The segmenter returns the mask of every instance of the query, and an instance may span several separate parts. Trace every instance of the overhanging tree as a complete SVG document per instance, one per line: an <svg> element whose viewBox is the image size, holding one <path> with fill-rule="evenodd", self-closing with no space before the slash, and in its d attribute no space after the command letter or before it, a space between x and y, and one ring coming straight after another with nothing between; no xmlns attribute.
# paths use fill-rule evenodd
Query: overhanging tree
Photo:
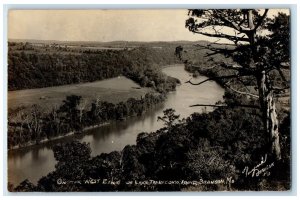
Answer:
<svg viewBox="0 0 300 200"><path fill-rule="evenodd" d="M203 10L195 9L188 12L189 17L186 21L186 27L193 33L219 39L215 43L204 45L197 45L201 48L209 49L212 53L207 54L208 57L217 54L222 54L233 59L234 64L224 63L220 64L220 67L234 71L231 75L211 77L198 83L193 83L191 80L187 82L193 85L199 85L211 80L222 80L225 87L236 93L258 99L265 131L270 147L270 152L274 155L277 160L281 159L280 138L278 129L279 125L276 109L276 96L286 91L289 87L289 83L282 70L283 69L289 69L290 64L289 49L289 42L290 38L289 27L289 17L285 14L279 13L279 15L273 19L267 18L268 9L263 10L247 9L207 9ZM233 87L229 82L234 79L240 82L243 86L248 87L243 81L243 77L252 77L255 83L256 91L250 93L249 89L241 91ZM220 39L231 41L234 45L230 48L225 47L217 44ZM175 52L179 58L183 60L183 47L177 47ZM280 85L272 79L273 73L277 73L281 78ZM185 59L185 63L189 62Z"/></svg>

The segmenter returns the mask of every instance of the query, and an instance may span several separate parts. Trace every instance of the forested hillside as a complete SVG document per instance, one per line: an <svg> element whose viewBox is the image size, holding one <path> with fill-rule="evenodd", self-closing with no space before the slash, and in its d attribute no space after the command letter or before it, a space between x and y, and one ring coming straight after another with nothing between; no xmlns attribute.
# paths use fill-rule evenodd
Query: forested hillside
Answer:
<svg viewBox="0 0 300 200"><path fill-rule="evenodd" d="M217 39L227 39L236 45L228 45L204 42L181 43L176 46L162 43L126 47L122 47L122 41L109 44L109 50L87 44L74 48L63 44L33 45L29 43L11 43L9 53L9 83L12 90L93 81L117 76L122 74L143 86L150 87L157 91L139 99L129 99L116 105L95 100L90 106L83 108L80 96L68 96L58 108L42 116L35 105L27 115L16 110L15 117L22 120L10 121L9 144L12 146L32 142L38 143L46 138L55 137L58 132L61 136L70 131L81 133L86 126L92 126L114 120L121 120L131 116L140 116L144 111L165 100L165 93L176 88L177 80L169 78L161 72L161 66L182 61L187 71L192 72L194 77L205 74L202 80L195 80L192 76L184 83L191 87L216 80L225 90L223 100L216 103L204 104L185 105L181 102L185 107L198 107L203 108L201 112L197 111L186 118L181 118L174 108L166 108L157 119L163 121L164 127L151 132L140 131L134 145L127 144L121 151L92 155L92 148L88 143L75 141L57 144L52 149L55 160L55 170L42 177L35 184L26 179L18 185L8 184L8 191L69 192L131 191L291 191L292 181L291 161L294 148L291 148L290 75L291 68L290 57L290 16L280 13L273 19L266 17L269 9L265 9L261 14L255 9L219 9L199 10L188 10L185 26L192 33L205 35ZM204 87L198 91L209 95L212 91ZM236 35L227 35L226 28L232 28ZM269 35L259 35L261 31L269 32ZM207 112L206 107L213 107L212 112ZM206 28L212 28L212 32L208 33ZM188 99L188 95L181 95Z"/></svg>
<svg viewBox="0 0 300 200"><path fill-rule="evenodd" d="M159 66L178 63L178 59L174 56L174 48L166 46L162 48L146 47L140 47L128 49L126 48L117 50L73 48L60 46L52 46L46 45L42 46L38 46L28 43L21 43L9 42L8 63L8 90L14 90L47 87L67 84L89 82L115 77L122 74L139 83L141 86L152 87L161 92L170 89L165 84L165 78L159 70Z"/></svg>
<svg viewBox="0 0 300 200"><path fill-rule="evenodd" d="M72 95L67 97L58 108L52 108L50 112L46 112L44 108L35 104L28 108L20 107L14 110L9 110L8 131L8 149L15 149L41 143L50 140L69 135L78 134L82 134L87 127L96 127L112 121L120 120L124 120L129 117L136 116L140 116L147 110L164 101L166 97L164 94L156 93L148 93L139 99L130 98L126 101L115 104L105 101L99 101L98 99L94 99L91 104L84 104L81 96Z"/></svg>
<svg viewBox="0 0 300 200"><path fill-rule="evenodd" d="M79 95L74 95L66 96L63 102L58 101L58 105L48 110L43 106L32 101L32 106L19 106L16 108L9 108L8 127L8 148L18 148L39 143L50 140L57 137L65 136L71 133L80 133L87 127L96 126L116 120L123 120L128 117L140 115L165 99L165 94L169 91L174 91L179 81L162 73L161 68L163 66L179 62L174 53L174 48L166 45L162 48L153 48L153 46L143 47L115 49L87 49L80 46L73 48L56 45L40 45L29 43L23 43L9 42L8 69L8 90L17 90L55 86L68 84L90 82L119 76L123 75L139 84L140 86L153 88L157 92L150 92L138 98L129 98L114 104L107 99L101 101L97 98L88 97L84 99ZM46 98L43 95L40 99Z"/></svg>
<svg viewBox="0 0 300 200"><path fill-rule="evenodd" d="M283 156L281 161L274 164L272 157L268 157L255 172L250 172L247 176L243 170L247 167L260 162L262 152L266 152L265 146L266 140L263 134L261 121L257 110L246 108L234 108L230 109L221 107L210 113L195 113L184 120L177 120L179 116L171 109L165 111L165 127L155 132L149 133L140 133L136 140L136 145L128 145L121 151L115 151L108 154L105 153L92 157L89 145L85 143L74 142L55 146L53 150L55 158L58 162L54 171L41 178L36 185L25 179L17 188L10 184L10 191L41 191L45 192L56 191L137 191L197 191L250 190L256 191L267 190L288 190L290 186L289 162L290 160L289 115L281 124L282 133L287 139L281 143L283 150ZM225 102L235 99L240 102L248 101L228 93L225 96ZM260 171L260 175L254 175Z"/></svg>

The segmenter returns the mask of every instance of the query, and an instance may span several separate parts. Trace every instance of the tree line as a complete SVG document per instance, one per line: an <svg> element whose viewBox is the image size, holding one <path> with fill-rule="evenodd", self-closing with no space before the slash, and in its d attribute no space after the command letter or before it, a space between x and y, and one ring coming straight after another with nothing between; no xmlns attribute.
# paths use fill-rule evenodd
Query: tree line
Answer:
<svg viewBox="0 0 300 200"><path fill-rule="evenodd" d="M16 90L56 86L61 85L77 83L89 82L111 78L123 75L135 81L142 86L152 87L161 92L169 90L175 85L171 86L165 82L171 82L160 71L160 66L178 63L179 61L174 54L173 49L166 47L161 49L157 49L144 47L135 48L131 50L112 50L90 51L82 51L68 52L61 50L47 52L41 47L32 46L28 49L29 44L9 43L8 60L8 90ZM26 47L19 48L20 44Z"/></svg>
<svg viewBox="0 0 300 200"><path fill-rule="evenodd" d="M115 104L104 101L96 100L89 104L84 101L81 96L72 95L66 97L61 106L52 108L52 109L49 113L45 113L41 107L34 105L29 108L19 108L9 111L8 124L8 148L27 146L29 144L37 144L46 139L51 139L60 136L64 136L70 132L81 133L85 127L100 125L107 122L115 120L123 120L128 117L133 116L141 116L145 111L165 100L165 94L155 93L147 93L139 99L130 98L126 101Z"/></svg>
<svg viewBox="0 0 300 200"><path fill-rule="evenodd" d="M140 115L151 106L163 101L167 92L175 89L180 80L164 75L161 71L161 66L178 62L178 60L170 49L153 49L145 47L136 48L132 50L106 50L84 51L74 50L70 53L66 52L62 49L55 49L55 51L45 51L45 47L38 47L25 43L9 43L8 68L8 90L14 90L77 83L99 80L118 76L122 74L144 87L150 87L159 92L158 94L150 93L139 99L130 98L125 102L114 104L97 100L89 105L79 96L68 96L61 106L53 108L49 113L45 113L41 108L35 105L29 108L25 108L9 109L8 132L8 148L24 146L39 143L43 140L61 136L74 131L79 132L85 127L113 120L121 120L129 116Z"/></svg>
<svg viewBox="0 0 300 200"><path fill-rule="evenodd" d="M262 157L267 150L267 141L264 135L262 123L259 116L259 111L248 108L232 107L231 109L219 107L212 112L195 113L185 119L180 119L173 109L165 110L164 116L160 117L165 123L165 127L152 133L141 132L137 137L135 145L128 145L121 151L114 151L110 153L105 153L92 157L89 144L76 141L57 145L53 149L55 158L58 162L54 171L41 178L36 185L25 179L18 187L10 185L12 191L53 191L57 192L68 191L169 191L183 191L250 190L258 191L263 190L288 190L290 186L289 166L290 156L289 146L290 140L285 140L280 144L283 151L282 160L275 163L274 167L267 171L272 175L246 176L242 173L245 166L252 166L254 162L260 163ZM180 181L191 181L224 179L228 177L235 181L228 184L214 184L186 185ZM280 127L281 131L285 136L289 138L289 115L282 123ZM227 92L225 98L227 102L239 97ZM140 184L150 180L163 182L166 184ZM274 158L269 157L262 167L274 161ZM246 101L246 99L239 99L239 101Z"/></svg>

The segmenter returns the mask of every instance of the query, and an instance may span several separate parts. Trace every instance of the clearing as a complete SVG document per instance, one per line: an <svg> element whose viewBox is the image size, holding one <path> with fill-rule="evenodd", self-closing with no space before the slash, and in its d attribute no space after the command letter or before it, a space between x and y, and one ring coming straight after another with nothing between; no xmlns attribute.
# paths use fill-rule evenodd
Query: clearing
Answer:
<svg viewBox="0 0 300 200"><path fill-rule="evenodd" d="M150 88L140 88L140 86L131 80L123 76L119 76L119 77L98 81L86 83L66 85L60 86L41 88L33 89L29 89L14 91L8 91L8 109L14 109L23 106L27 107L36 104L40 106L45 109L49 109L55 106L60 106L65 98L69 95L75 95L82 96L83 100L89 103L97 98L101 100L113 103L117 103L121 101L125 101L130 98L139 98L149 92L154 90Z"/></svg>

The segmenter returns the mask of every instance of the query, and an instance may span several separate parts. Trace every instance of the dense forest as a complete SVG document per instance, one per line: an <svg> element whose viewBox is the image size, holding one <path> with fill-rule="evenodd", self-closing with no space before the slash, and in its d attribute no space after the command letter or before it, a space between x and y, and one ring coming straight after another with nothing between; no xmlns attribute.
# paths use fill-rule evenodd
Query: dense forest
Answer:
<svg viewBox="0 0 300 200"><path fill-rule="evenodd" d="M55 170L39 180L36 186L26 179L18 186L9 185L10 191L135 191L195 191L236 190L286 190L290 188L290 176L289 172L290 164L290 141L289 134L290 124L289 114L281 123L281 130L286 140L282 141L281 146L283 150L282 160L274 163L271 154L266 158L265 162L252 173L246 174L244 170L247 166L251 168L261 162L262 152L266 152L266 139L262 132L263 127L259 115L259 111L248 108L235 107L227 108L220 107L210 113L195 113L186 119L182 119L171 109L165 110L163 118L165 122L165 127L155 132L149 133L140 133L137 138L136 145L128 145L120 152L103 153L91 158L91 150L88 144L74 141L70 143L57 145L53 149L55 157L58 162L55 166ZM225 102L230 104L233 99L240 102L247 101L247 99L241 99L228 91L225 95Z"/></svg>
<svg viewBox="0 0 300 200"><path fill-rule="evenodd" d="M269 24L262 24L272 32L269 38L258 37L254 38L257 28L261 26L268 10L267 8L262 16L255 10L189 10L191 17L210 19L205 22L188 18L186 26L190 31L199 32L204 26L230 26L236 29L243 30L247 37L239 36L233 37L216 34L215 37L227 37L235 42L237 47L234 51L230 48L217 49L211 45L199 51L190 46L176 48L175 52L181 50L180 59L185 65L186 70L193 72L195 77L199 74L206 74L209 78L203 82L213 80L221 84L225 89L224 100L214 105L208 105L216 108L211 112L195 113L183 120L173 109L164 110L164 116L157 118L165 123L165 127L151 133L141 132L136 139L136 145L128 145L121 151L105 153L92 157L89 144L75 141L63 144L59 144L53 147L54 156L57 161L54 171L43 177L35 185L26 179L17 186L8 183L9 191L39 191L43 192L88 191L234 191L280 191L291 190L291 139L290 128L291 117L289 102L285 102L281 99L281 95L284 91L289 100L289 80L283 80L290 75L289 50L289 19L287 15L282 14L274 20L268 19ZM63 104L55 113L62 113L59 121L66 120L74 130L79 129L78 122L83 119L81 113L77 106L80 97L73 96L66 99ZM90 110L86 112L86 121L97 121L104 119L102 115L97 114L97 104L93 104ZM129 73L123 72L127 76L141 84L141 80L133 68ZM121 119L127 112L122 102L118 107L123 115L113 112L116 119ZM278 142L279 155L271 148L276 138ZM265 123L272 124L275 120L276 126L269 132ZM250 45L237 45L236 40L249 41ZM270 106L268 112L275 115L265 116L264 106ZM252 91L233 91L242 86ZM225 54L221 57L218 51L232 53L231 57ZM235 76L234 80L223 78ZM231 62L240 63L234 67ZM139 47L130 51L140 51ZM262 85L266 93L261 93ZM275 130L280 134L272 135ZM150 86L157 89L157 84ZM187 83L194 85L190 79ZM282 85L284 89L276 89ZM275 95L270 97L275 89ZM125 105L132 105L126 101ZM148 79L153 80L150 74ZM253 27L255 22L258 27ZM279 69L275 68L277 63Z"/></svg>
<svg viewBox="0 0 300 200"><path fill-rule="evenodd" d="M112 50L82 49L83 48L75 49L58 46L35 46L29 43L24 43L8 42L9 49L8 54L8 90L15 90L48 87L68 84L88 82L116 77L122 74L138 83L143 87L152 87L160 92L165 92L170 90L174 90L174 85L166 83L166 78L160 71L160 66L178 63L179 61L174 54L174 48L169 47L159 48L139 47L131 49Z"/></svg>
<svg viewBox="0 0 300 200"><path fill-rule="evenodd" d="M128 145L121 151L116 151L109 153L105 153L92 157L89 144L75 141L70 143L60 144L53 147L54 156L57 161L54 171L43 177L35 185L26 179L17 186L9 184L9 191L180 191L220 191L227 190L231 191L240 190L254 191L271 190L287 190L291 188L290 162L291 158L290 149L290 112L288 108L279 114L280 125L282 157L281 161L275 161L272 155L268 153L267 139L263 131L263 125L261 119L261 112L257 109L236 105L248 105L257 106L259 102L245 96L236 94L232 91L226 89L223 102L219 103L213 112L194 113L184 120L171 109L163 111L165 115L158 118L164 121L166 127L151 133L141 132L136 139L136 145ZM186 69L196 75L203 74L208 76L229 74L233 71L218 68L219 61L227 61L228 57L216 56L211 59L204 56L208 51L200 52L194 56L194 63L185 62ZM94 115L97 113L96 104L92 104L94 112L86 112L87 119L101 120L102 115ZM259 168L254 167L261 162L262 156L266 159ZM244 171L246 169L256 169L252 172ZM237 82L231 82L236 85L241 84ZM217 80L221 85L223 80Z"/></svg>
<svg viewBox="0 0 300 200"><path fill-rule="evenodd" d="M66 97L61 106L57 108L55 107L48 113L43 112L42 108L34 104L31 108L24 108L24 107L9 111L8 130L8 147L9 149L22 147L34 144L38 144L43 141L65 136L71 133L80 134L87 127L102 125L107 122L117 120L123 120L132 116L141 116L146 111L165 100L165 94L155 93L148 93L140 99L129 98L126 102L120 102L115 104L104 101L100 101L96 99L89 105L83 103L81 96L72 95Z"/></svg>
<svg viewBox="0 0 300 200"><path fill-rule="evenodd" d="M90 105L83 105L84 100L79 96L68 96L61 106L54 107L49 113L45 113L41 107L34 105L29 108L21 107L14 109L9 109L8 116L8 149L27 146L33 144L38 144L42 141L55 138L59 136L64 136L72 132L81 132L84 128L102 124L111 120L122 120L131 116L140 115L152 106L162 102L165 98L165 94L169 91L174 91L179 82L177 79L164 75L161 71L162 66L179 62L174 53L174 49L170 47L161 48L141 47L131 49L111 50L84 49L82 48L75 49L54 45L36 46L30 43L23 43L9 42L8 67L8 90L14 90L45 87L68 84L88 82L110 78L123 75L134 81L143 87L151 87L159 93L149 93L139 99L135 99L131 98L126 101L115 104L107 102L100 102L96 100Z"/></svg>

